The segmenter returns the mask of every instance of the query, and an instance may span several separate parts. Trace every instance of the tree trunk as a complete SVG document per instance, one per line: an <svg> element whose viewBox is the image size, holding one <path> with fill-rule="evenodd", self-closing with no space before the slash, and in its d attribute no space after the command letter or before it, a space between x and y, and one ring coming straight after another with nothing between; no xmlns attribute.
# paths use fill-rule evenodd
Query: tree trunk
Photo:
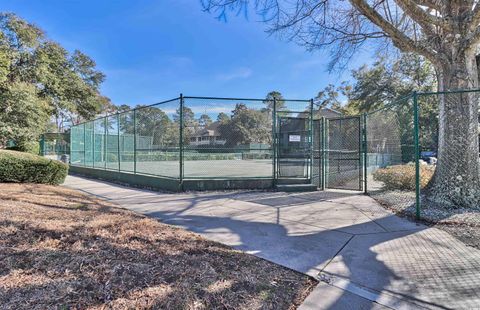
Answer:
<svg viewBox="0 0 480 310"><path fill-rule="evenodd" d="M439 95L439 128L438 161L435 174L425 193L427 200L444 205L455 207L476 207L480 205L480 175L478 115L480 92L464 92L462 93L451 93ZM455 57L451 64L443 65L438 71L439 91L478 88L478 79L474 52Z"/></svg>

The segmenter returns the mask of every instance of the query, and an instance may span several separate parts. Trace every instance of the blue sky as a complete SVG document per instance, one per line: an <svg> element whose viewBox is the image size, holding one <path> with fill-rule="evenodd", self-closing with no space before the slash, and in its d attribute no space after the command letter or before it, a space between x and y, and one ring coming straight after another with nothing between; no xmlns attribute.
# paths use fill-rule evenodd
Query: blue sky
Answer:
<svg viewBox="0 0 480 310"><path fill-rule="evenodd" d="M349 78L349 72L330 74L326 72L328 53L324 52L311 53L291 42L282 41L278 38L265 33L265 27L256 16L248 17L231 15L227 22L217 20L214 15L203 12L199 0L113 1L100 0L62 1L0 0L2 11L10 11L36 24L46 31L48 36L70 50L79 49L93 58L97 63L98 68L108 76L102 88L102 93L111 98L114 103L134 105L152 103L178 96L181 91L186 95L262 98L271 90L278 90L287 98L310 98L329 83L336 83Z"/></svg>

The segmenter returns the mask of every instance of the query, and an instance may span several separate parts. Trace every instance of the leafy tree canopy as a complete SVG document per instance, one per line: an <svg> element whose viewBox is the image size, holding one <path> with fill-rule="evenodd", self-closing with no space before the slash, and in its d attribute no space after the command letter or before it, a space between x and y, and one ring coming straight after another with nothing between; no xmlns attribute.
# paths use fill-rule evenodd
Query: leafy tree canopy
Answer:
<svg viewBox="0 0 480 310"><path fill-rule="evenodd" d="M397 58L387 58L378 56L375 62L370 66L364 65L359 68L352 71L352 83L343 82L338 85L330 84L318 93L315 99L316 103L321 107L329 107L340 111L346 114L357 114L365 112L371 112L410 94L414 91L432 91L436 89L436 79L435 72L431 64L422 57L412 54L402 54Z"/></svg>
<svg viewBox="0 0 480 310"><path fill-rule="evenodd" d="M41 132L48 128L51 121L55 122L57 130L63 130L66 123L75 123L85 119L92 118L111 104L109 99L100 95L99 88L105 78L104 74L97 70L95 62L86 55L77 50L71 53L55 42L47 38L45 34L41 29L11 13L0 13L0 95L4 100L0 100L0 112L2 119L2 129L0 133L0 147L5 146L6 141L14 141L19 145L36 140Z"/></svg>
<svg viewBox="0 0 480 310"><path fill-rule="evenodd" d="M276 102L276 106L277 110L281 110L285 108L285 101L283 95L278 91L270 91L266 96L264 102L266 106L266 110L268 111L272 111L273 110L273 106L274 100L274 98Z"/></svg>

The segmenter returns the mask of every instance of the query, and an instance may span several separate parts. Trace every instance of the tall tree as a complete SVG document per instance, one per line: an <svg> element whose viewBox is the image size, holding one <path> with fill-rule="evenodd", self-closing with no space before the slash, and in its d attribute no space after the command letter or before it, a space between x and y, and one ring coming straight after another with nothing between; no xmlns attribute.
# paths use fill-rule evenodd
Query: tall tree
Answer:
<svg viewBox="0 0 480 310"><path fill-rule="evenodd" d="M284 32L292 39L310 49L329 48L332 56L330 68L343 63L369 42L380 42L383 46L392 44L399 50L423 56L434 66L437 76L439 91L475 88L479 87L476 58L477 49L480 42L480 2L476 0L453 1L445 0L362 0L336 1L303 0L289 1L267 0L202 0L206 11L215 11L220 18L225 18L229 11L248 10L249 3L253 3L256 10L270 26L269 32ZM478 133L478 114L479 106L476 94L472 93L439 96L439 149L437 169L427 197L437 202L466 207L477 205L480 200L480 167Z"/></svg>
<svg viewBox="0 0 480 310"><path fill-rule="evenodd" d="M235 108L232 112L231 120L220 124L219 129L222 137L226 138L226 145L230 147L243 144L258 143L262 143L267 144L271 143L271 126L268 120L269 114L255 109L249 109L244 103L237 103Z"/></svg>
<svg viewBox="0 0 480 310"><path fill-rule="evenodd" d="M146 106L138 106L135 117L136 117L135 122L136 126L135 130L137 135L147 137L151 137L153 145L157 147L169 145L172 140L179 139L176 137L171 137L169 129L172 125L172 123L167 114L158 107ZM128 127L123 128L121 126L120 130L127 132L134 132L130 127L133 126L133 119L132 121L121 125L127 125Z"/></svg>
<svg viewBox="0 0 480 310"><path fill-rule="evenodd" d="M283 110L285 107L285 101L282 94L278 91L270 91L266 96L264 102L267 111L271 111L273 110L273 106L274 100L275 98L276 109L279 110Z"/></svg>
<svg viewBox="0 0 480 310"><path fill-rule="evenodd" d="M102 97L99 93L99 87L104 79L104 75L96 69L94 61L80 51L76 51L70 54L58 44L48 39L40 28L10 13L0 13L0 95L4 98L21 98L18 102L23 102L23 106L28 109L29 113L21 113L21 107L12 108L12 101L5 99L0 102L0 110L4 116L8 113L9 117L3 119L2 127L7 129L0 135L0 141L14 140L17 145L23 145L27 142L19 139L29 139L34 142L38 137L38 133L46 129L52 119L58 130L63 130L65 122L73 123L93 117L109 102L108 98ZM26 134L21 137L12 133L22 129ZM15 121L21 114L22 122ZM5 146L4 142L0 142L0 147ZM46 120L42 117L47 115Z"/></svg>
<svg viewBox="0 0 480 310"><path fill-rule="evenodd" d="M344 93L348 98L348 103L347 107L351 112L356 113L370 112L380 108L410 94L414 91L430 92L436 90L436 79L435 72L430 63L420 56L408 53L410 54L401 54L399 58L395 58L391 59L383 57L379 57L371 66L364 65L357 69L352 71L353 85Z"/></svg>
<svg viewBox="0 0 480 310"><path fill-rule="evenodd" d="M189 144L190 138L199 128L199 124L197 120L195 119L195 115L192 109L188 107L184 106L183 109L183 124L184 128L183 133L183 143L188 144ZM173 116L173 120L177 127L179 128L180 120L180 108L177 108L175 113Z"/></svg>
<svg viewBox="0 0 480 310"><path fill-rule="evenodd" d="M331 108L338 111L344 111L345 113L345 109L343 106L342 97L346 97L351 88L352 87L345 82L342 82L341 86L336 86L332 84L327 85L323 90L319 91L314 100L315 103L318 109L319 110L323 108Z"/></svg>
<svg viewBox="0 0 480 310"><path fill-rule="evenodd" d="M199 123L200 128L204 128L208 126L212 123L212 121L211 117L207 114L203 114L199 117L198 121L198 125Z"/></svg>
<svg viewBox="0 0 480 310"><path fill-rule="evenodd" d="M217 117L217 121L221 123L225 123L229 121L230 119L230 118L226 113L222 112L220 112Z"/></svg>

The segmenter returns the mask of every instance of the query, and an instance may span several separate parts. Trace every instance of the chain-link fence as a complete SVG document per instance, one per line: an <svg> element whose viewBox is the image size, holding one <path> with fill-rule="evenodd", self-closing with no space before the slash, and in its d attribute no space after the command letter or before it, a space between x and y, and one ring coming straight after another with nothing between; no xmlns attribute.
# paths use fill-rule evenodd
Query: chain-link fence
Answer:
<svg viewBox="0 0 480 310"><path fill-rule="evenodd" d="M365 115L365 122L364 127L366 138L366 152L365 157L366 167L366 184L368 194L384 205L394 209L415 208L416 189L415 174L416 169L415 156L415 140L413 96L409 96L395 102L386 104L381 108Z"/></svg>
<svg viewBox="0 0 480 310"><path fill-rule="evenodd" d="M201 179L218 178L222 179L241 178L271 178L273 169L272 143L273 139L272 124L272 100L193 97L184 97L183 126L183 170L184 178Z"/></svg>
<svg viewBox="0 0 480 310"><path fill-rule="evenodd" d="M478 115L480 91L459 91L417 94L419 138L419 193L423 214L429 218L438 217L438 211L433 210L453 206L459 209L480 209L479 154L479 143L480 125Z"/></svg>
<svg viewBox="0 0 480 310"><path fill-rule="evenodd" d="M391 208L420 216L421 206L427 210L431 202L453 204L463 207L478 204L480 197L478 180L479 160L478 90L434 93L414 93L397 101L384 103L378 110L358 116L322 116L321 109L314 108L313 100L245 99L197 97L181 97L149 106L142 106L132 110L104 117L72 127L70 151L72 165L165 177L178 180L237 179L267 179L298 178L308 180L322 189L329 188L363 190L381 203Z"/></svg>
<svg viewBox="0 0 480 310"><path fill-rule="evenodd" d="M54 159L60 160L64 155L69 155L70 149L70 133L43 133L40 138L39 145L40 155Z"/></svg>
<svg viewBox="0 0 480 310"><path fill-rule="evenodd" d="M356 190L361 191L363 188L363 159L361 151L362 138L361 131L361 116L350 116L345 117L326 119L326 135L325 163L326 175L326 188L339 189Z"/></svg>
<svg viewBox="0 0 480 310"><path fill-rule="evenodd" d="M180 129L179 116L180 98L171 100L100 118L71 127L71 156L70 161L72 165L103 169L137 173L166 177L179 178L180 141Z"/></svg>
<svg viewBox="0 0 480 310"><path fill-rule="evenodd" d="M313 116L313 102L310 100L275 100L274 105L274 127L275 145L274 179L304 179L317 178L313 176L313 157L314 153L313 138L314 125Z"/></svg>
<svg viewBox="0 0 480 310"><path fill-rule="evenodd" d="M228 98L182 97L96 119L72 127L71 165L158 176L179 179L254 179L265 178L272 179L277 172L277 163L274 156L274 140L276 136L274 129L274 115L287 116L306 120L302 133L302 141L308 154L302 151L302 163L297 163L306 174L310 173L311 117L310 100L242 99Z"/></svg>
<svg viewBox="0 0 480 310"><path fill-rule="evenodd" d="M368 193L381 203L400 212L428 220L439 221L441 217L451 213L451 209L479 208L480 194L479 173L480 175L479 144L480 125L478 113L480 94L480 90L459 90L442 92L414 93L407 97L389 104L378 110L365 115L366 123L366 138L367 150L366 157Z"/></svg>

